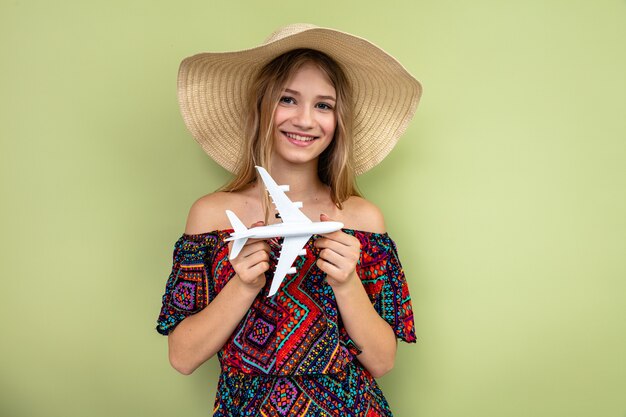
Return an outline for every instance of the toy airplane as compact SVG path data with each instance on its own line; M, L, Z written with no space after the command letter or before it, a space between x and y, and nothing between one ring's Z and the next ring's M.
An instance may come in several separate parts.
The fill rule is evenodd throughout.
M296 273L296 268L291 266L298 255L307 255L304 246L312 235L328 233L341 229L343 224L335 221L313 222L299 210L302 206L302 202L292 202L284 193L290 189L288 185L279 186L263 167L255 166L259 173L271 198L279 213L282 223L265 226L261 226L248 229L232 211L225 210L234 231L225 241L234 241L229 259L235 259L249 238L258 238L263 239L275 237L284 237L280 255L268 296L273 296L277 291L286 275Z

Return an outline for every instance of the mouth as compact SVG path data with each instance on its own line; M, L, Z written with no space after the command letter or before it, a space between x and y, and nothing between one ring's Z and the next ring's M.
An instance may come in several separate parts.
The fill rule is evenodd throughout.
M289 132L281 131L282 134L286 136L290 140L302 143L311 142L319 138L318 136L299 134Z

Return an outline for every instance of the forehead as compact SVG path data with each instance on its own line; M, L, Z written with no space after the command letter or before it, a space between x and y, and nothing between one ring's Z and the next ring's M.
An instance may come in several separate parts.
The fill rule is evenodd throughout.
M324 90L319 93L335 93L335 87L326 73L316 65L312 63L305 63L300 68L296 69L286 84L284 88L295 89L313 89Z

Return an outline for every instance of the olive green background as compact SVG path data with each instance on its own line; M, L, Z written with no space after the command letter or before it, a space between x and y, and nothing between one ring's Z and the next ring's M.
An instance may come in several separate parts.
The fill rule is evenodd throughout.
M396 240L412 293L418 344L400 344L395 369L379 381L397 417L625 417L626 413L626 6L625 0L428 1L153 1L0 1L0 77L1 273L0 415L10 417L210 416L218 370L216 358L189 376L181 376L168 364L166 339L153 331L175 241L184 230L188 209L195 199L215 189L229 177L201 151L184 127L178 111L175 86L178 64L184 57L202 51L224 51L254 47L275 29L287 23L308 22L347 31L367 38L397 57L424 85L424 94L414 121L391 155L380 165L358 179L364 194L384 210L389 234Z

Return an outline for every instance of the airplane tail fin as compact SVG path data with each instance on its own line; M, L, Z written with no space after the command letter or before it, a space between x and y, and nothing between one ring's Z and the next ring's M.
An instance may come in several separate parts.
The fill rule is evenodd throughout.
M248 230L238 217L230 210L226 210L227 216L234 230L233 236L239 233L244 232ZM232 237L225 240L234 240L229 259L235 259L247 241L247 238L240 238Z
M247 228L235 214L235 213L229 210L226 210L226 213L233 228L235 234L237 233L244 232L248 230Z

